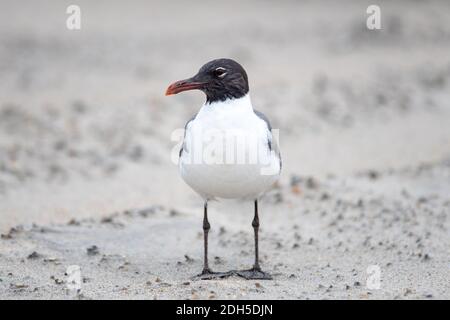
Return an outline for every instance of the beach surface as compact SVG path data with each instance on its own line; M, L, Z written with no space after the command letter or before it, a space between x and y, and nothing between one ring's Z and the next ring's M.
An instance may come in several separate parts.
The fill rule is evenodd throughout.
M0 299L450 299L450 55L450 3L443 1L416 2L404 1L381 1L382 30L366 29L368 1L328 1L282 2L256 1L215 3L213 9L207 1L168 3L161 1L138 1L128 4L117 1L78 1L82 12L82 30L70 31L65 26L67 1L4 1L0 15L0 283ZM203 261L202 200L181 179L172 157L179 151L179 143L172 136L200 107L205 99L199 91L165 98L164 93L170 82L192 76L204 62L221 57L230 57L242 63L248 73L253 106L267 115L278 132L284 167L280 181L260 202L260 251L262 268L273 275L274 281L246 280L236 277L202 282L191 278L201 271ZM253 261L252 203L241 201L210 202L210 264L215 271L250 268Z

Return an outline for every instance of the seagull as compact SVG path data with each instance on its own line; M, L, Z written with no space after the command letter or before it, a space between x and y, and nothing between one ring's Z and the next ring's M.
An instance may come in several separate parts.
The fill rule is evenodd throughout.
M242 66L234 60L222 58L211 61L203 65L193 77L175 82L167 88L166 96L177 94L184 91L198 89L206 95L206 101L197 114L186 123L183 142L179 154L179 170L183 179L203 200L204 265L202 271L197 277L204 280L223 278L234 275L249 279L272 279L270 274L262 271L259 261L258 234L259 228L258 201L266 191L270 189L279 178L282 165L280 151L268 118L261 112L254 110L250 99L247 73ZM222 272L213 272L208 265L208 234L210 230L210 224L208 220L208 202L220 199L241 199L254 201L254 215L252 226L254 230L255 258L253 267L249 270Z

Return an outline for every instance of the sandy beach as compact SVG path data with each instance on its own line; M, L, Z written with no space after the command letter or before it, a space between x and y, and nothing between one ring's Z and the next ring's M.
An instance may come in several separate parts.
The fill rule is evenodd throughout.
M67 1L1 1L0 24L0 299L450 299L450 34L450 2L378 1L382 11L382 30L368 30L365 24L368 1L288 1L282 2L256 1L215 3L213 8L205 1L170 3L159 1L137 1L127 5L118 1L78 1L82 12L82 30L70 31L65 26ZM182 180L170 156L180 148L170 137L202 106L205 97L199 92L165 98L164 91L172 81L192 76L205 61L225 56L239 61L248 71L253 104L270 117L273 127L279 129L284 171L278 184L260 201L262 267L275 277L272 281L247 281L237 277L211 281L196 281L191 278L202 269L202 200ZM210 203L210 258L213 269L221 271L251 267L253 259L252 202L222 201ZM82 278L80 290L71 289L68 268L77 267ZM370 287L371 270L379 269L379 288Z

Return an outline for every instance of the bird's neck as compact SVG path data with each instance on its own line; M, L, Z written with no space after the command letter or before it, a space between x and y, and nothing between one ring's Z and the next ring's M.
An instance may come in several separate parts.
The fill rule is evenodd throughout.
M253 109L249 93L244 96L239 98L231 98L223 101L207 102L204 104L199 113L199 116L206 113L217 112L232 112L241 113L252 112L253 114Z

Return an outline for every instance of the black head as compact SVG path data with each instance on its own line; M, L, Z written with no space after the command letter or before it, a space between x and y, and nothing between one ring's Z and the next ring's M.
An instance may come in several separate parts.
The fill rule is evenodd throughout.
M175 82L166 90L166 95L176 94L183 91L197 89L203 91L207 97L207 102L223 101L228 99L239 98L247 94L249 90L247 74L241 65L232 59L217 59L209 62L202 66L196 75L191 78Z

